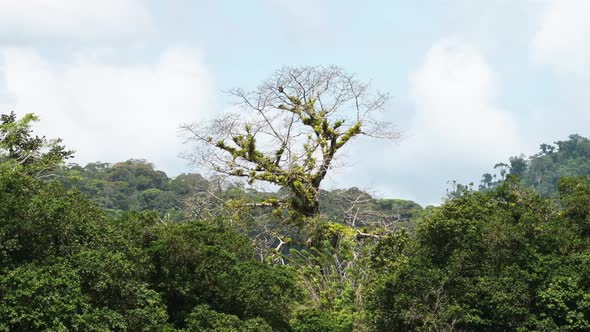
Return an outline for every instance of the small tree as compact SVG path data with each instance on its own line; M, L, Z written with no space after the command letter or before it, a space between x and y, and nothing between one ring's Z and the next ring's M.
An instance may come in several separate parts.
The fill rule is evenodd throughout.
M10 114L4 114L0 115L0 162L8 162L15 166L23 166L27 173L35 177L41 177L47 175L47 173L62 165L65 161L73 156L73 151L67 150L62 144L61 139L46 139L45 137L33 136L31 127L33 123L39 120L38 116L31 114L27 114L19 120L15 113L11 112Z
M350 141L359 135L390 139L399 139L399 133L392 131L388 123L377 120L374 115L383 109L390 96L371 89L369 83L362 82L338 67L284 67L253 90L234 89L228 92L237 99L238 111L226 114L209 122L181 125L188 141L196 143L195 152L184 155L189 159L212 170L231 176L246 178L248 182L263 181L289 188L293 195L289 202L293 210L302 216L314 216L319 214L319 188L329 169L333 167L335 155ZM287 202L269 201L268 205L279 205Z

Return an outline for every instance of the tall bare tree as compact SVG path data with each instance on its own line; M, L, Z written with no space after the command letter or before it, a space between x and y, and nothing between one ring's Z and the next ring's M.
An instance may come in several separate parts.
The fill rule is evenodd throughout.
M333 167L335 155L353 138L362 135L395 140L400 138L399 133L393 131L388 123L378 120L375 114L383 110L389 95L371 89L369 83L360 81L339 67L284 67L253 90L234 89L228 92L237 99L238 111L225 114L211 121L181 125L188 141L196 144L194 150L184 156L198 164L205 166L217 172L246 179L251 183L255 181L265 181L290 189L294 196L287 202L273 201L268 204L289 204L296 213L305 216L319 215L319 187L326 174Z

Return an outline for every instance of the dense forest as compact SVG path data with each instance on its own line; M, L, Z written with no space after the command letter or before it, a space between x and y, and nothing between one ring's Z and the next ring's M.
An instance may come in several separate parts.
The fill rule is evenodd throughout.
M305 117L302 123L315 133L316 146L306 142L304 151L287 151L284 145L267 158L257 146L252 127L242 126L243 133L220 141L204 136L203 142L229 153L228 168L216 170L231 177L206 177L196 174L167 175L145 160L133 160L112 164L96 162L83 166L67 162L74 154L60 140L34 135L30 125L39 119L31 114L19 117L14 113L2 115L0 123L0 331L430 331L590 331L590 140L576 134L553 145L543 144L537 155L514 157L493 167L499 174L485 174L477 191L472 185L456 187L441 206L424 208L412 201L377 198L357 188L326 191L318 188L336 149L361 132L360 122L349 126L325 120L323 112L314 113L314 101L304 103L292 96L287 97L293 105L277 107ZM276 193L250 189L251 180L262 180L281 185ZM281 169L283 153L301 153L301 164ZM253 170L243 172L241 167L253 166ZM250 164L236 164L241 157Z
M546 197L558 195L558 186L559 180L563 177L569 177L586 176L590 175L590 139L581 136L577 134L571 134L567 140L554 142L556 144L541 144L540 149L538 153L527 158L523 155L511 157L507 163L500 162L493 167L499 174L484 173L479 188L484 190L492 188L502 182L505 178L507 174L517 175L524 186L532 188L540 194Z
M177 221L190 217L191 206L197 197L208 198L212 203L214 196L222 201L233 200L246 200L254 202L277 194L256 190L239 181L231 182L218 178L208 179L199 174L182 174L171 178L164 172L155 170L154 165L145 160L131 159L123 162L113 164L97 162L85 165L69 164L54 173L57 180L69 189L76 189L110 214L117 215L131 210L138 211L148 210L157 211L162 218ZM423 209L420 205L412 201L396 199L379 199L357 188L349 188L330 191L321 190L321 210L333 220L346 220L346 210L354 205L364 213L357 216L356 225L363 225L381 218L393 218L397 221L408 222L417 218Z

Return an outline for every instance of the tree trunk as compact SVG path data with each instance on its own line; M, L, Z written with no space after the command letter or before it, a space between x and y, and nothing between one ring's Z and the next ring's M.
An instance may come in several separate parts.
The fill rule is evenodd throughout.
M320 213L320 208L319 201L316 197L312 205L301 208L298 212L307 217L314 217L319 215Z

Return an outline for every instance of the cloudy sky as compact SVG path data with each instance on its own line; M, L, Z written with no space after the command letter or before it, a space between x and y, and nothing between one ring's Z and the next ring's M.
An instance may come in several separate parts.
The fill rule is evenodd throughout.
M281 0L85 0L0 0L0 112L37 113L43 120L38 129L50 137L62 137L67 145L77 150L76 162L106 161L112 162L141 157L156 163L156 167L173 175L191 170L177 155L188 148L177 135L178 124L213 117L231 106L222 91L236 87L252 87L283 65L337 64L394 96L385 116L404 132L405 139L397 144L359 139L346 152L344 167L335 171L326 182L326 189L354 186L369 188L381 196L412 199L424 204L438 203L448 187L447 181L475 182L496 163L519 153L533 154L540 143L560 140L575 132L590 137L590 101L586 90L590 81L590 0L527 1L523 0L417 0L413 1Z

